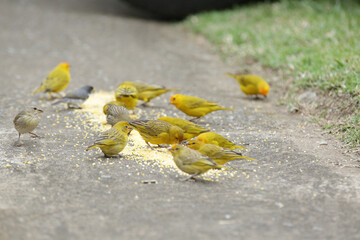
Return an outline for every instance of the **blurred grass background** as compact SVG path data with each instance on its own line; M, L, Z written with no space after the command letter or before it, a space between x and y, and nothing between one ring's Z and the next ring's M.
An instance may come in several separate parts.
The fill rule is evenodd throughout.
M205 36L209 41L215 45L224 56L250 57L258 61L263 65L274 68L279 68L291 74L294 85L301 89L313 89L322 93L346 94L354 102L359 105L360 97L360 4L354 0L339 0L335 1L313 0L294 1L288 0L281 0L276 2L257 3L234 8L230 10L206 12L190 16L184 22L185 27ZM346 117L348 124L344 125L344 121L324 126L328 129L335 129L342 136L346 143L356 147L360 142L360 114L358 110Z

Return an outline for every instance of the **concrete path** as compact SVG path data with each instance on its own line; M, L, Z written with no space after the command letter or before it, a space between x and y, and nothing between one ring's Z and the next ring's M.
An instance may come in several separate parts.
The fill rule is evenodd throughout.
M290 114L278 102L277 88L281 87L281 76L252 63L245 66L253 71L264 76L272 83L273 88L267 101L253 101L244 97L235 81L225 76L225 72L241 70L243 66L225 65L204 40L189 33L174 24L154 22L115 0L56 0L1 0L0 5L0 118L1 122L0 167L0 239L232 239L360 239L360 177L359 162L354 156L348 155L338 142L299 116ZM121 81L138 80L182 89L182 93L203 97L233 108L235 112L218 112L208 115L201 124L207 126L239 143L246 144L248 156L258 159L257 162L234 161L229 165L233 170L209 181L185 182L179 181L184 177L171 168L162 168L155 160L147 166L125 154L124 159L110 160L102 159L99 152L85 153L85 149L98 133L89 131L85 116L50 106L50 102L40 100L39 96L31 97L30 93L54 66L63 61L71 62L72 79L68 91L89 83L97 89L112 91ZM36 105L46 109L36 133L46 137L35 141L24 134L23 147L14 147L17 136L12 121L19 110L25 105ZM185 116L168 103L170 94L153 101L153 108L142 109L143 117L156 118L162 114ZM155 179L158 184L142 184L141 181Z

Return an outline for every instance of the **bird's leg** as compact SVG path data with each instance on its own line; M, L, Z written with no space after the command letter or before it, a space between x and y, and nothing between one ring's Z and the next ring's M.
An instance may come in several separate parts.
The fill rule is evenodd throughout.
M57 94L58 98L62 98L66 95L62 95L62 93L60 92L55 93Z
M153 150L155 149L146 141L146 144Z
M104 157L107 158L120 158L123 156L119 154L117 155L108 155L104 154Z
M44 138L32 132L29 132L29 134L33 135L30 137L35 138Z
M22 141L21 143L20 138L21 134L19 132L19 136L18 139L15 144L15 146L19 147L20 146L22 145Z
M188 177L180 181L196 181L196 177L195 179L194 175L190 175L190 177Z
M199 119L201 118L199 117L195 117L197 118L193 118L188 121L192 122L195 122Z
M157 147L154 148L166 148L167 146L162 145L158 144Z
M145 107L151 107L147 104L149 103L145 101L141 104L140 105L140 106Z
M48 92L49 98L47 99L51 100L55 99L54 98L53 94L51 93L53 92Z

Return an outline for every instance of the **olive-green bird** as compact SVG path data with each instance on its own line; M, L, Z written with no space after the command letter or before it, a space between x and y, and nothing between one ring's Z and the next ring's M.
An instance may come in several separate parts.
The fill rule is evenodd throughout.
M203 142L203 143L216 145L221 147L233 150L238 149L246 149L245 147L238 145L235 144L229 140L222 136L216 133L212 132L204 132L206 133L201 133L201 134L197 136L196 140Z
M115 97L117 101L122 102L124 103L126 108L129 109L134 109L138 101L138 92L136 88L132 85L128 84L120 84L116 90Z
M210 158L204 155L199 152L182 145L178 144L174 144L169 150L173 157L174 162L179 169L184 172L191 175L190 177L184 180L195 179L194 177L204 173L211 169L220 169L224 167L218 164Z
M87 148L86 151L88 151L94 148L99 147L104 154L105 158L115 157L113 156L118 157L120 152L124 149L128 142L128 135L131 133L132 129L130 125L126 122L123 121L116 123L113 127L106 131L102 133L102 134L95 142L95 143Z
M184 139L188 140L199 135L200 134L208 132L209 130L204 128L199 125L189 121L182 119L178 118L166 117L160 117L158 120L164 121L176 126L177 126L184 130Z
M196 150L205 155L209 157L219 164L223 165L229 161L240 159L255 160L255 159L248 157L244 156L240 153L235 151L223 148L216 145L210 144L206 144L197 140L190 140L187 146L192 149Z
M169 123L163 121L157 120L136 120L129 123L133 128L137 130L150 148L152 148L149 143L158 145L159 148L161 144L171 144L178 143L182 141L184 137L184 131L180 128Z
M149 85L145 83L139 82L132 82L129 81L121 83L134 86L137 89L138 93L138 99L144 101L143 106L146 106L146 103L150 102L152 99L157 97L168 92L173 91L179 91L179 89L170 89L163 87L159 86L155 86Z

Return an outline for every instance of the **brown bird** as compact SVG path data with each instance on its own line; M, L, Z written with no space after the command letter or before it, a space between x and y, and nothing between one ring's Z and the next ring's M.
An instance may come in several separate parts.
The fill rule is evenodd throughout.
M18 132L18 137L17 146L21 145L21 143L20 138L21 134L29 133L33 136L31 137L36 137L40 138L41 137L32 132L38 125L40 121L40 117L38 114L44 112L36 107L32 107L30 108L25 109L27 110L23 110L16 115L13 121L15 128Z

